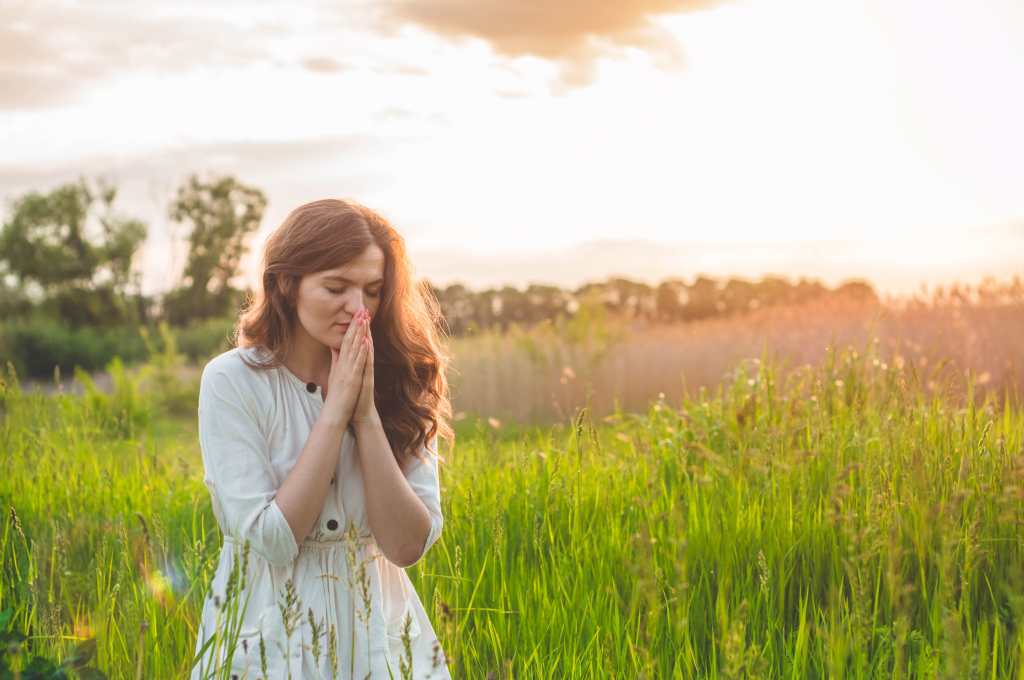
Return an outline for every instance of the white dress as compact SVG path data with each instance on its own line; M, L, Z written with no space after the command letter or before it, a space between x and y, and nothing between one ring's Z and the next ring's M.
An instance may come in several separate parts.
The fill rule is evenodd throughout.
M250 348L234 348L210 360L202 372L198 411L198 429L207 486L224 541L218 565L204 603L195 650L197 655L217 628L225 629L225 594L236 559L240 570L242 546L247 539L250 546L245 588L237 602L249 600L240 624L229 677L261 679L265 659L267 680L333 678L382 680L403 677L400 666L409 662L401 637L407 613L410 619L412 678L451 679L443 652L423 606L405 570L389 561L378 549L367 523L364 489L354 436L344 433L336 473L316 525L299 547L274 496L300 454L324 403L320 387L309 393L306 384L284 366L267 370L250 369L240 358L266 358L266 351ZM429 462L412 461L404 476L430 513L431 526L422 555L434 544L442 531L436 438L423 451ZM227 644L211 645L193 668L191 679L198 680L225 663ZM282 610L293 624L288 636ZM297 600L288 606L289 584Z

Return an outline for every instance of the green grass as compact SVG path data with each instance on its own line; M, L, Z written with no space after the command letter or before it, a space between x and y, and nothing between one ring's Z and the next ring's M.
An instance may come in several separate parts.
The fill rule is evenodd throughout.
M1021 541L1024 518L1024 410L1012 401L975 403L972 392L954 402L922 386L912 368L883 367L869 351L832 351L821 365L794 371L779 385L776 368L757 361L740 365L718 393L655 402L645 414L617 413L596 423L582 410L571 422L549 428L494 426L472 417L457 423L458 441L442 466L444 533L426 557L409 571L449 657L454 677L581 678L1017 677L1024 648L1024 558ZM192 657L198 613L221 544L202 478L194 421L166 418L156 395L132 387L132 376L120 373L114 394L40 396L21 392L10 376L0 399L0 610L13 606L15 628L27 632L34 653L61 660L85 636L98 640L96 665L114 679L184 677Z

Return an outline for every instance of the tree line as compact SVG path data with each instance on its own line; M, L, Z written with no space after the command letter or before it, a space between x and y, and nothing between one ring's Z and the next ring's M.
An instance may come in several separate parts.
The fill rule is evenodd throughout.
M231 176L204 178L193 174L176 190L166 210L169 219L187 231L188 252L182 272L170 290L152 296L141 293L138 256L150 230L143 220L122 214L116 207L117 188L105 182L80 179L44 192L32 191L12 200L0 231L0 316L6 325L43 320L71 329L122 329L164 321L178 329L233 318L251 291L232 286L251 237L263 220L267 199L264 192ZM575 314L583 304L601 305L612 315L670 324L744 312L766 306L797 303L830 295L876 298L871 286L854 280L831 290L815 280L800 279L796 283L774 275L755 282L733 277L723 281L700 275L690 282L674 277L654 286L624 278L588 283L573 290L535 283L522 290L512 286L475 291L459 283L441 287L425 282L436 295L449 331L455 335L536 323ZM0 353L10 353L10 344L0 337Z

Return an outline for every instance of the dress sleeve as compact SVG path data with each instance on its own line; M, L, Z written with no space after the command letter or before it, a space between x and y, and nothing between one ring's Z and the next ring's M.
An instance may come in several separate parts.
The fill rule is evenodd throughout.
M443 516L441 511L440 490L438 466L437 439L435 436L428 444L422 448L420 454L425 461L417 457L410 464L408 470L404 473L412 489L425 505L431 517L431 526L422 550L417 560L423 557L440 536L443 525Z
M277 488L271 464L267 441L260 429L251 395L244 396L228 372L223 369L207 366L201 377L198 411L198 429L207 485L224 534L242 545L247 539L252 549L276 566L286 566L298 556L298 546L291 528L276 501Z

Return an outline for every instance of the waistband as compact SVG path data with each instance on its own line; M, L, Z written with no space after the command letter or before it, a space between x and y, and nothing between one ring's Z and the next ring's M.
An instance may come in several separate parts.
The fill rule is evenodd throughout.
M300 550L305 549L329 549L343 546L353 540L353 538L343 536L338 538L327 541L319 541L307 538L300 545ZM354 539L357 546L362 547L367 547L372 545L376 545L375 539L371 533L357 535ZM231 536L223 535L223 540L224 544L231 544L240 547L244 547L244 542L240 541Z

